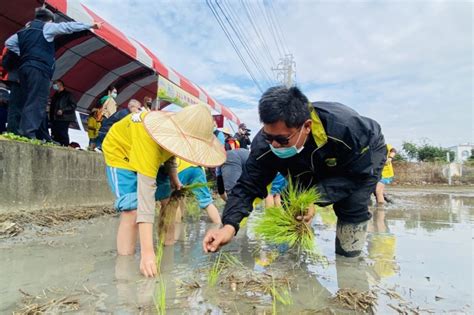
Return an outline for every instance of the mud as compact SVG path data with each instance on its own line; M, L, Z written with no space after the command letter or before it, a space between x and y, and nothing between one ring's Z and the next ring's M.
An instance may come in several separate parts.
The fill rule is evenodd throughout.
M336 227L336 219L330 210L318 210L313 225L316 234L315 245L324 259L317 259L280 247L269 246L256 239L252 231L253 217L224 251L242 264L232 265L220 274L216 286L208 286L208 273L218 254L205 255L201 248L201 240L209 224L204 221L205 215L197 222L176 224L174 230L175 244L164 248L160 279L144 279L138 272L138 256L117 257L115 251L115 236L118 220L117 216L108 214L80 221L73 217L49 226L41 226L28 221L21 223L21 229L0 240L0 314L27 313L32 310L49 313L65 312L83 314L99 313L144 314L156 314L157 293L162 280L166 289L166 310L168 314L270 314L275 312L294 314L343 314L366 313L387 314L472 313L473 256L474 191L469 187L455 189L444 187L427 189L423 187L397 188L388 187L388 192L395 202L382 207L372 207L373 217L368 224L367 243L361 258L342 258L334 254ZM287 294L292 303L284 303ZM16 223L10 218L2 222ZM283 297L278 300L276 292Z

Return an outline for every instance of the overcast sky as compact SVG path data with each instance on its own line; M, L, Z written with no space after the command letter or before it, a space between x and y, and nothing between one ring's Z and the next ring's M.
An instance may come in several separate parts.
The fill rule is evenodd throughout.
M473 120L473 2L467 1L272 1L273 10L282 32L283 45L294 55L296 63L296 83L311 100L337 101L352 107L361 114L375 119L381 124L387 142L399 147L403 141L419 142L428 140L432 145L448 146L474 141ZM260 128L257 110L258 99L261 93L251 79L214 17L205 0L162 1L158 0L83 0L86 5L126 34L140 41L147 46L166 64L201 86L219 101L228 106L253 130ZM250 30L250 24L244 24L242 2L238 0L219 0L220 4L242 18L240 27ZM270 10L269 2L244 1L249 8ZM255 55L264 58L266 50L255 44ZM263 17L254 21L256 27L263 30L266 26ZM274 45L268 49L278 61L278 47ZM273 39L268 32L266 38L269 46ZM261 86L268 87L262 80Z

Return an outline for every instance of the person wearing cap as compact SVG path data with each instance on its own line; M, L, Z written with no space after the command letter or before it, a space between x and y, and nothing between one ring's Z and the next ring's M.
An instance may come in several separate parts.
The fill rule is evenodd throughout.
M222 164L225 160L225 151L221 143L213 134L213 120L210 110L204 105L191 105L176 113L170 113L159 111L143 112L129 115L113 125L105 138L102 148L107 166L107 176L110 187L116 198L115 207L120 214L120 221L117 234L117 249L119 255L134 255L138 232L140 240L141 255L140 270L147 277L156 275L157 271L153 242L153 226L155 215L155 193L157 188L156 180L160 166L174 156L178 157L197 165L209 167L215 167ZM170 168L169 175L173 184L177 190L181 185L177 176L176 168Z
M250 131L243 122L239 126L238 132L234 135L234 137L238 142L239 140L240 148L247 149L248 149L251 143L249 136L250 136Z
M22 29L8 38L5 42L5 47L20 57L19 73L23 98L23 106L19 129L19 133L24 136L33 139L37 138L41 140L51 140L47 129L41 124L45 120L46 112L46 108L49 91L50 81L53 75L55 67L55 47L54 40L56 36L64 34L69 34L86 30L100 28L100 23L86 24L79 22L75 22L53 23L54 19L54 15L50 10L41 7L36 9L35 14L35 19L29 23Z
M336 254L348 257L359 256L366 241L367 223L371 216L368 210L368 203L378 181L385 161L387 152L383 135L379 124L371 119L360 115L352 109L342 104L333 102L309 102L306 96L296 87L277 86L268 89L259 100L259 116L263 126L253 140L249 157L239 180L230 193L222 216L223 228L209 230L203 240L203 251L214 252L229 242L239 230L240 222L252 212L252 202L257 198L264 198L267 194L267 187L279 172L302 187L315 187L321 195L318 205L325 206L332 204L338 220L336 230L335 248ZM314 209L308 209L307 214L296 218L310 223L314 215Z

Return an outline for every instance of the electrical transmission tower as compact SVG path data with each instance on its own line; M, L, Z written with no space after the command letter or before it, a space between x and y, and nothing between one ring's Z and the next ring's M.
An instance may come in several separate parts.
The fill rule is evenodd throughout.
M277 67L271 69L276 73L276 77L279 82L289 88L295 84L296 72L296 63L292 54L285 54L285 57L280 59Z

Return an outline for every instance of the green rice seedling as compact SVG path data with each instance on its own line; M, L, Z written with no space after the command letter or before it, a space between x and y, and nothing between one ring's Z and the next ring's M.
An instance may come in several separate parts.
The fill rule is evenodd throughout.
M184 200L185 208L185 212L184 217L187 221L191 222L195 222L199 220L202 211L194 197L185 197Z
M156 263L158 271L158 273L161 273L161 263L163 256L164 243L164 239L159 237L158 242L156 249Z
M222 265L223 263L223 268L228 267L244 267L244 266L241 261L237 260L239 259L233 255L226 253L222 253L222 259L223 257Z
M291 247L296 247L301 250L311 252L314 247L314 236L311 226L305 222L295 219L299 216L304 216L308 208L313 205L320 198L315 188L304 189L297 185L293 184L290 179L287 189L283 193L283 200L282 207L272 207L266 209L262 217L258 219L255 225L255 233L267 242L275 244L287 244Z
M209 286L214 287L217 283L219 276L223 270L224 266L221 262L222 252L220 252L217 259L214 262L208 274L208 282Z
M289 290L285 288L276 288L274 285L271 290L271 294L272 296L274 301L277 301L284 305L289 305L293 304L293 300Z
M155 307L157 314L163 315L166 314L166 286L162 277L160 277L159 280L159 284L156 288L155 296L154 297L154 301Z
M277 314L277 302L279 302L284 305L289 305L293 304L293 300L291 295L289 289L283 288L277 288L275 284L275 280L272 274L272 283L271 287L267 289L272 297L272 314Z

